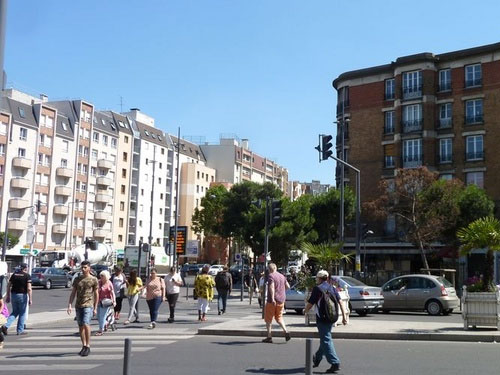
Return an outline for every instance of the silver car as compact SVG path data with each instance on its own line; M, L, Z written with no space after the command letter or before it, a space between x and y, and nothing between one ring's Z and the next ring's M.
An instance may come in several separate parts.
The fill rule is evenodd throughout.
M293 286L291 288L286 290L286 294L285 309L291 309L295 310L298 314L303 314L303 313L305 306L305 296L304 292L300 291Z
M430 275L415 274L398 277L388 281L382 287L382 292L384 299L383 311L387 313L393 310L425 310L431 315L448 315L455 309L459 307L459 300L453 286L449 281L442 277Z
M347 276L332 276L331 281L337 286L347 291L349 295L349 310L354 311L360 316L366 316L368 312L382 308L384 302L384 298L382 295L380 287L369 286L354 278Z

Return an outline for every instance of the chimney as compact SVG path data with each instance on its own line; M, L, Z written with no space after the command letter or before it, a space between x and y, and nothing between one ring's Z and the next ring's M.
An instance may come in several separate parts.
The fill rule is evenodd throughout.
M48 102L48 96L45 94L41 93L40 96L41 101L44 102Z

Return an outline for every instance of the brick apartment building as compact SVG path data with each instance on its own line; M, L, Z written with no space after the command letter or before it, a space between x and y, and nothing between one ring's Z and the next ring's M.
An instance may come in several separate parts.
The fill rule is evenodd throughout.
M484 189L499 205L500 193L496 188L500 183L500 160L495 156L500 139L500 43L440 54L424 53L400 57L388 64L343 73L332 82L338 93L337 116L337 154L341 156L342 140L340 126L344 126L344 153L348 162L361 169L361 200L366 201L375 198L377 193L375 188L381 178L391 179L397 168L411 168L422 166L439 173L441 178L458 178L468 184L476 184ZM388 218L384 232L378 235L397 237L394 218ZM354 176L345 171L345 183L354 187ZM340 180L340 171L337 169L337 184ZM398 246L394 245L393 251L398 252Z

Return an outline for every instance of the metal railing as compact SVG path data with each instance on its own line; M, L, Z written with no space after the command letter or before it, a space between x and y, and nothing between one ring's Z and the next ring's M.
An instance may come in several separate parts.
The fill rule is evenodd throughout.
M387 168L391 168L395 167L395 160L394 156L385 156L384 159L384 167Z
M406 133L417 131L421 131L422 129L423 120L421 119L417 119L419 120L413 120L407 121L403 120L402 122L403 132Z
M481 86L482 84L482 78L476 78L474 79L470 79L465 81L465 86L466 88L469 87Z
M418 167L422 165L422 154L415 154L413 155L409 155L403 156L403 167L408 168L413 168Z
M440 118L438 122L438 127L439 129L450 128L452 127L452 118Z
M448 154L441 154L439 158L439 162L442 163L448 163L452 162L452 154L450 153L446 153Z
M411 99L418 98L422 97L422 85L413 85L411 86L403 86L402 91L403 95L403 99Z

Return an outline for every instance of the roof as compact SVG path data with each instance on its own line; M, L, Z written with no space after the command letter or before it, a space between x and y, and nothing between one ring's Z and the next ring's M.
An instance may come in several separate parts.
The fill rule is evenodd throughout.
M119 130L118 129L118 124L116 124L112 115L108 112L94 111L93 126L94 130L103 131L111 135L118 137Z
M168 148L172 148L168 139L168 135L164 133L160 130L154 127L152 127L137 121L135 121L138 130L140 134L140 138L145 141L146 141Z
M32 106L27 104L16 101L9 98L6 98L9 108L13 118L13 122L20 124L23 124L37 128L38 124L35 118Z
M118 130L121 132L127 133L128 134L133 135L133 131L130 129L129 122L126 116L117 113L112 111L107 112L112 115L116 124L118 124Z
M65 136L74 139L74 125L67 116L58 112L56 123L56 134L60 136Z
M197 145L186 140L182 139L180 143L181 145L179 152L184 155L188 156L194 159L206 162L206 159L199 145ZM173 144L176 146L178 142L178 138L172 135L169 135Z

